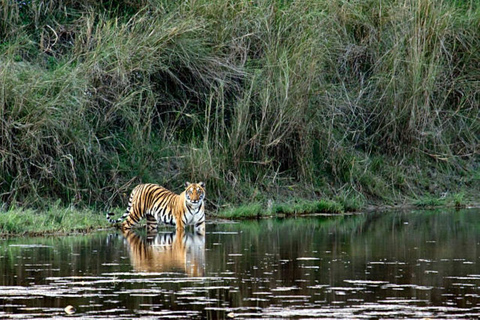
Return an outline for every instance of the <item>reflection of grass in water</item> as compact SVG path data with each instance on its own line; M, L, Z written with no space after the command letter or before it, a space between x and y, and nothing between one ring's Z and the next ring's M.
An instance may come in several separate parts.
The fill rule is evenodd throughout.
M384 237L388 237L395 233L402 232L409 233L411 237L427 237L424 239L436 239L438 240L452 237L452 234L458 232L466 232L474 234L475 230L480 230L480 222L478 219L478 210L472 210L466 209L460 210L448 209L450 210L440 209L434 210L418 210L379 212L364 215L364 223L359 225L356 229L337 229L336 232L347 232L357 231L355 232Z
M58 232L63 233L83 231L96 229L109 226L103 214L90 210L79 210L68 208L62 208L55 205L45 211L40 211L29 209L24 210L20 209L13 209L7 212L0 214L0 226L1 234L5 235L24 234L30 234L53 233Z
M439 210L432 210L396 211L380 212L375 212L362 214L348 215L335 215L327 216L271 219L258 221L242 221L242 227L260 236L267 230L277 229L280 234L286 233L293 234L298 231L307 230L340 236L350 236L356 234L365 234L374 235L378 237L390 237L393 231L401 231L406 228L412 228L422 234L442 235L442 237L447 237L450 233L465 229L480 230L480 224L475 213L479 211L466 209L460 210ZM236 224L227 225L221 228L228 230L239 230Z
M76 266L80 268L86 265L94 274L99 275L109 268L99 263L100 255L105 258L105 261L115 261L123 247L123 241L108 241L110 235L106 232L93 232L95 233L83 234L79 233L66 236L32 236L32 233L27 236L13 236L9 237L0 243L0 247L3 257L0 264L0 273L9 276L17 275L14 280L16 284L22 284L26 280L30 287L32 279L24 279L29 275L18 272L27 264L39 264L35 273L37 275L68 277L74 275L76 269L70 269L71 266ZM115 248L108 252L102 251L102 246L107 243ZM79 215L85 213L78 211ZM82 276L80 273L76 276ZM98 250L97 254L94 252Z
M226 225L221 229L240 232L241 236L237 239L223 245L226 251L239 252L244 247L250 248L249 254L244 252L244 260L249 261L248 254L252 257L266 255L276 250L290 257L310 256L307 253L331 251L333 256L350 257L356 261L381 261L382 257L388 257L403 260L408 258L404 255L412 250L431 250L429 257L455 257L457 251L470 242L475 247L480 229L480 223L477 218L479 211L462 210L458 211L442 211L419 210L417 211L404 211L378 212L354 215L340 215L278 219L268 219L257 221L243 221L237 224ZM343 270L338 270L334 272L339 278Z
M256 220L246 220L241 222L242 229L248 229L249 232L262 234L267 230L277 230L281 233L289 233L302 232L308 229L315 232L324 232L328 233L335 229L338 232L351 232L361 228L368 219L368 215L362 214L357 215L335 215L308 217L284 218L265 219L260 221ZM226 224L222 226L222 230L227 231L238 231L238 224Z

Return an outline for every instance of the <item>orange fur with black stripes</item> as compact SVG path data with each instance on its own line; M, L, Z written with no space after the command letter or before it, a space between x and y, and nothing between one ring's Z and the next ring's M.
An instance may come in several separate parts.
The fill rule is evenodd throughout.
M176 226L176 230L182 230L188 225L194 225L196 231L203 234L205 231L205 211L204 207L205 191L205 186L203 182L197 183L191 183L187 182L185 191L178 195L171 191L165 188L155 184L142 184L135 187L131 193L128 206L126 212L118 219L111 219L112 213L107 213L107 218L111 224L122 222L121 226L122 230L128 230L145 217L147 221L147 230L151 231L156 229L159 223Z

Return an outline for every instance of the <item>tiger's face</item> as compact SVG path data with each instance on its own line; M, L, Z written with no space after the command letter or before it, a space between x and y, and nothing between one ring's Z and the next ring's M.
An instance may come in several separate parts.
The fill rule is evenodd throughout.
M201 204L205 196L205 185L203 182L195 183L186 182L186 186L185 195L187 201L193 205L197 205L196 206Z

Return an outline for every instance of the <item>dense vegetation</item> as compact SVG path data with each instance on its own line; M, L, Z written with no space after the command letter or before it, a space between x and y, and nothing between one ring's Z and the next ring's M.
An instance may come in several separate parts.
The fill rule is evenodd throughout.
M246 1L203 0L191 1L143 0L120 1L90 0L1 0L0 19L0 193L4 206L40 206L60 200L65 205L123 206L134 184L153 181L179 192L186 180L206 181L211 210L227 204L258 203L263 206L297 197L313 200L329 198L353 208L375 200L390 204L407 199L439 198L451 195L461 199L480 185L480 49L480 5L475 1L436 0L356 1L341 0L295 1L282 0Z

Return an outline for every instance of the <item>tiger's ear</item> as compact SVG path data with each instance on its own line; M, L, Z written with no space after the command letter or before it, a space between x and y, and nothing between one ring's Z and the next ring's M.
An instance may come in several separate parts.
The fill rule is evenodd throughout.
M199 182L199 185L203 188L205 188L205 183L203 182Z
M187 181L186 183L185 181L185 187L188 187L191 183Z

